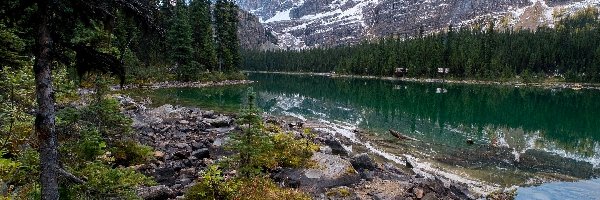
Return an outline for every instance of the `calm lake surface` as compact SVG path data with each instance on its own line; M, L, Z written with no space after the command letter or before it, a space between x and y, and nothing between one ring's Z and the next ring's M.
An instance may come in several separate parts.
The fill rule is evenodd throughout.
M133 92L152 97L155 106L168 103L234 112L238 110L246 95L248 87L252 87L257 96L258 105L269 115L287 115L334 124L346 129L360 128L372 133L361 138L379 149L392 155L404 154L407 149L419 152L414 156L433 163L438 167L449 168L454 172L501 186L520 185L532 185L543 182L598 178L600 162L600 91L553 90L537 88L518 88L506 86L471 85L405 82L388 80L348 78L334 78L322 76L271 74L250 74L248 78L257 82L251 85L214 88L180 88ZM420 141L400 144L388 133L390 128ZM469 145L466 140L473 140L475 144ZM597 188L597 183L589 187ZM527 193L520 190L519 195Z

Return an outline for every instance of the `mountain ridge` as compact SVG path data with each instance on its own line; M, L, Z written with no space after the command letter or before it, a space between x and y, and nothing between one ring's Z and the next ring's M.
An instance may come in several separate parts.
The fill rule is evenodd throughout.
M237 0L238 5L243 9L257 16L259 20L278 40L278 47L282 49L299 49L354 44L370 39L393 36L408 37L417 35L421 30L427 33L444 30L450 25L457 27L465 26L470 27L477 24L485 24L491 20L497 24L497 29L534 29L540 26L554 27L555 20L589 6L600 7L600 0L494 0L490 1L474 0L427 0L423 1L407 0L402 1L394 0L248 0Z

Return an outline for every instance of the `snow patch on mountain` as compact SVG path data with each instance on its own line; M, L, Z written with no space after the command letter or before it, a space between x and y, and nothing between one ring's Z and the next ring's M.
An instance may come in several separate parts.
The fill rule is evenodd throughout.
M554 14L559 13L567 15L589 6L600 7L600 0L492 0L488 1L470 0L435 0L413 1L383 0L238 0L242 8L246 8L260 17L261 21L279 40L279 47L285 49L298 49L345 44L354 44L366 39L392 36L409 37L418 33L419 29L424 28L427 33L447 30L448 25L461 26L471 26L477 24L485 24L490 20L495 20L498 27L507 28L523 28L534 29L540 26L553 27L557 20Z
M263 22L261 18L261 23L268 23L282 21L286 21L291 20L290 16L290 12L292 9L291 7L290 9L283 11L279 11L271 18L267 20L264 21Z

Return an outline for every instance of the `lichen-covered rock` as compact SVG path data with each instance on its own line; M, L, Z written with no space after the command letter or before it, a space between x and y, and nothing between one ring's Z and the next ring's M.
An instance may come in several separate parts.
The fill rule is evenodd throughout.
M354 169L353 169L351 164L348 160L344 159L337 155L330 155L317 152L312 156L311 160L315 161L319 167L312 169L306 169L305 172L306 177L313 179L334 179L339 178L346 175L350 173L354 173Z

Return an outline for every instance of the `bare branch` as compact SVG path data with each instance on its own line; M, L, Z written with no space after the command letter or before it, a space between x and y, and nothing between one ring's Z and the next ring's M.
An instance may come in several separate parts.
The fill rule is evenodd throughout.
M85 182L85 181L79 178L65 170L58 166L53 166L55 167L55 171L60 175L66 178L72 182L79 184L84 184Z

